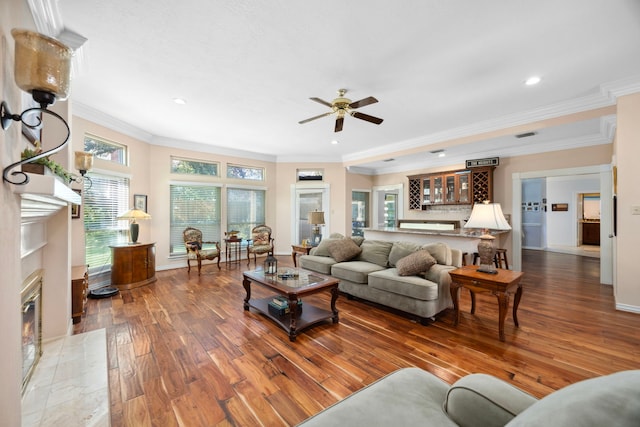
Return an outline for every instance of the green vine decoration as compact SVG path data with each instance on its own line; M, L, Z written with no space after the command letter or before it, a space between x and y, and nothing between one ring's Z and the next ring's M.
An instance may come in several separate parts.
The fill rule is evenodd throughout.
M54 174L60 177L64 180L65 184L70 182L73 177L63 166L56 162L51 160L48 156L39 159L31 163L40 164L45 166L51 170ZM28 147L23 150L21 154L21 158L22 160L30 158L42 153L42 149L40 143L40 141L36 141L34 149Z

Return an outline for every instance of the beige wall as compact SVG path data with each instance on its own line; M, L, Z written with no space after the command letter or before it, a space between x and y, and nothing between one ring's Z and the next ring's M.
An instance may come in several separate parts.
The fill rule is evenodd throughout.
M621 308L640 312L640 267L638 261L638 242L640 242L640 215L632 215L632 208L636 207L640 208L640 175L638 163L640 156L640 92L636 94L620 97L618 103L617 133L614 144L615 160L617 167L618 228L616 240L617 263L614 267L617 283L615 290L616 303Z

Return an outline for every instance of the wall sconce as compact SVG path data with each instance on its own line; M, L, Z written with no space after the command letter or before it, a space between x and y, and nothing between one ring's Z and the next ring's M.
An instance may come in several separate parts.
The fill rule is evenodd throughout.
M74 182L82 184L85 180L89 182L89 186L86 188L89 189L92 187L92 181L89 176L85 176L88 171L92 169L94 156L93 153L84 152L80 151L76 151L75 153L74 167L79 171L81 176L74 176L70 179L70 183Z
M139 233L139 225L135 220L142 220L151 219L151 216L142 210L134 208L118 216L116 219L121 220L131 220L130 227L130 244L137 244L137 241Z
M12 114L6 102L2 101L0 105L0 115L2 130L8 129L14 120L32 129L39 129L42 125L41 113L45 113L59 119L67 130L67 135L62 143L56 147L10 165L3 170L3 180L12 184L21 185L30 182L27 174L21 171L10 171L23 164L32 162L60 151L67 144L70 134L70 130L66 121L58 114L46 108L58 99L63 100L68 97L70 86L70 79L71 59L73 52L70 48L54 39L35 32L15 28L11 32L15 40L15 68L14 73L17 86L21 89L32 94L33 98L41 107L28 108L19 114ZM12 180L17 175L23 176Z

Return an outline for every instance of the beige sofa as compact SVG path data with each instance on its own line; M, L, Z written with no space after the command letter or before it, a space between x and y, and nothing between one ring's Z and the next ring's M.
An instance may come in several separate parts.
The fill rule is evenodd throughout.
M305 269L332 276L340 280L339 289L350 297L356 297L418 316L424 325L437 314L452 305L449 287L451 280L448 272L460 266L462 261L462 252L443 243L437 243L422 245L411 242L391 242L376 240L366 240L360 237L343 238L342 236L334 236L323 241L307 255L300 256L300 266Z
M640 425L640 370L624 371L575 383L552 393L540 400L495 377L484 374L471 374L462 378L451 386L430 373L418 368L405 368L394 372L313 416L298 426L302 427L339 426L360 427L394 426L469 427L577 427L636 427Z

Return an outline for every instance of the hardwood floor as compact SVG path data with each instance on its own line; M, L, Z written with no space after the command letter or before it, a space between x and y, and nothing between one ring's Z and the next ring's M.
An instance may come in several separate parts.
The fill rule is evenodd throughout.
M418 366L451 383L468 373L481 372L495 375L538 397L583 379L623 370L640 368L640 315L614 310L613 288L599 284L599 259L547 252L529 251L523 252L524 291L518 314L520 328L515 328L510 313L505 324L506 343L498 340L497 298L478 294L476 314L471 316L469 292L461 291L461 323L453 327L453 310L446 310L431 325L423 326L410 317L341 296L337 301L341 323L320 325L301 333L293 344L284 331L258 313L243 311L242 271L246 266L218 270L214 263L203 266L202 275L182 269L158 272L156 284L123 292L111 299L89 300L87 313L74 328L74 334L106 327L107 335L112 426L291 426L400 367ZM305 302L329 307L329 293L311 296ZM254 285L252 297L267 296L266 290ZM292 265L290 256L278 257L279 265Z

